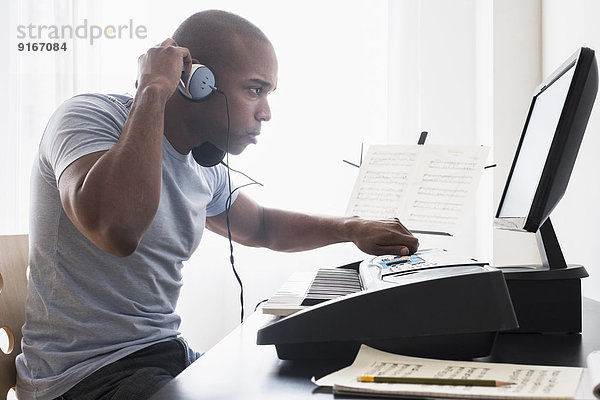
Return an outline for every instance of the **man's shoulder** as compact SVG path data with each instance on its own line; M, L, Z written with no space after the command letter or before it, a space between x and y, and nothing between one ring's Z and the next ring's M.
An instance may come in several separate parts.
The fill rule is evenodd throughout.
M76 95L64 101L55 111L50 119L46 129L45 135L54 131L70 130L73 128L84 128L88 130L101 129L107 129L120 132L128 116L133 98L122 95L111 95L96 93L85 93Z
M79 157L93 152L107 150L113 146L118 140L129 113L127 105L120 100L110 95L94 93L87 93L74 96L66 100L57 108L47 124L41 139L39 149L40 159L49 164L55 172L61 173L67 165Z
M122 94L82 93L83 94L78 94L64 101L58 109L65 109L80 108L86 110L92 110L112 112L116 111L123 112L128 112L134 97L124 94Z

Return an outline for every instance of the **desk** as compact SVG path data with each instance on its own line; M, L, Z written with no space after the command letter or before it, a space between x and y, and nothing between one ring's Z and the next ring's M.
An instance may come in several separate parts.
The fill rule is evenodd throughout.
M273 317L258 312L253 315L193 364L153 396L151 400L244 399L329 399L333 398L329 390L317 387L309 381L312 376L321 377L347 365L337 362L309 362L283 361L278 359L274 346L256 346L256 332ZM491 355L481 360L496 362L572 366L585 366L585 358L592 350L600 350L600 303L589 299L583 298L583 334L559 335L523 334L516 333L499 335ZM335 396L336 400L346 397Z

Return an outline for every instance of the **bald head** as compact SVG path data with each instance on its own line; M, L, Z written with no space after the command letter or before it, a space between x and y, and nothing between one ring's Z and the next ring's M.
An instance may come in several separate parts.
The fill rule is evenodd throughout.
M247 20L237 15L228 12L216 10L209 10L196 13L185 20L177 29L172 36L179 46L188 48L193 58L210 67L218 70L236 62L236 45L240 38L256 40L270 45L270 41L260 29Z

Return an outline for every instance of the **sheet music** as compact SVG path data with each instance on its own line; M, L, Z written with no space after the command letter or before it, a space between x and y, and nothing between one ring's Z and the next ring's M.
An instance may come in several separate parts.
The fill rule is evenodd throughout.
M401 213L406 188L420 158L424 146L370 146L361 167L347 211L347 215L357 215L367 218L388 218L397 216Z
M363 345L352 365L313 382L320 386L332 386L334 393L355 394L376 394L395 397L471 398L500 398L563 399L574 398L583 372L583 368L509 364L438 360L403 356L380 351ZM398 384L357 382L357 377L363 375L377 375L467 379L487 379L514 382L514 385L498 387L437 385Z
M475 192L490 148L481 146L403 145L379 145L370 147L360 170L347 210L346 215L357 215L367 218L385 218L398 217L410 230L423 230L453 233L462 221L465 213L473 203Z

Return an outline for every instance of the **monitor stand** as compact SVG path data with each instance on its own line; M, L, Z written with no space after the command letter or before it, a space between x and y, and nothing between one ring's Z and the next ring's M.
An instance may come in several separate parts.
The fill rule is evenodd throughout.
M560 333L580 333L582 325L581 320L582 311L581 306L581 278L587 277L588 273L583 266L566 263L549 217L540 227L536 234L542 265L521 265L498 267L503 271L520 327L515 332Z

